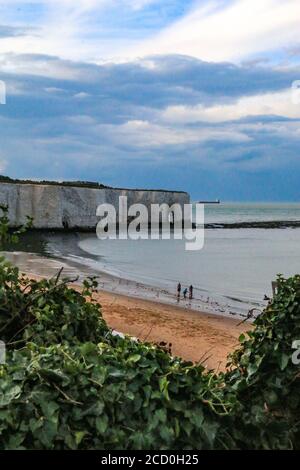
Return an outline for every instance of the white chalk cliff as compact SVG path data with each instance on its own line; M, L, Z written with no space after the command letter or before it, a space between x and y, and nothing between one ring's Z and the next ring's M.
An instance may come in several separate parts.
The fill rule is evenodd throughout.
M118 214L119 196L128 196L128 205L137 204L143 204L149 209L152 204L166 204L171 205L176 203L182 206L191 202L188 193L178 192L141 190L99 189L53 185L9 183L0 183L0 204L5 204L9 206L9 214L11 226L20 226L26 222L26 215L34 218L34 227L40 229L61 229L66 228L91 229L95 228L100 219L96 214L97 208L100 204L109 203L115 207Z

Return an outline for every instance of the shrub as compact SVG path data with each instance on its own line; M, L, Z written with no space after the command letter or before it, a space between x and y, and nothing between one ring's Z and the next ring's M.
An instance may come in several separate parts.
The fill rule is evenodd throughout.
M8 347L14 348L23 346L25 342L34 340L36 344L51 345L66 342L72 343L76 341L84 342L89 341L97 342L102 336L109 331L100 314L100 306L92 300L92 291L96 283L95 279L87 279L81 292L68 288L69 279L60 281L59 276L50 280L34 281L20 275L18 269L12 266L3 259L0 259L0 337L6 342Z
M300 448L300 368L292 362L293 351L292 347L294 342L300 339L300 276L297 275L289 279L285 279L281 276L278 277L278 291L273 300L261 315L255 320L255 329L240 338L241 348L232 355L230 366L233 370L227 374L225 378L227 386L231 386L236 392L236 398L242 414L245 427L242 442L236 434L236 441L240 447L285 448ZM237 421L234 427L238 427Z
M171 358L168 354L151 345L142 344L120 339L113 346L104 341L99 343L81 343L71 346L67 344L42 347L28 343L24 349L9 353L8 366L2 368L0 409L0 426L1 432L0 449L20 448L35 449L181 449L223 448L232 442L226 434L226 426L222 424L222 415L227 412L223 399L223 394L219 379L212 375L203 373L203 368Z

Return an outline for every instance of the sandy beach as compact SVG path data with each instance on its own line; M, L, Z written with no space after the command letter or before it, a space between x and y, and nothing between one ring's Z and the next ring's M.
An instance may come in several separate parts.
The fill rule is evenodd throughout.
M219 315L190 310L182 307L149 300L145 300L101 290L94 296L101 305L103 317L111 328L121 333L135 337L143 341L158 343L163 342L172 344L172 354L189 361L200 362L210 369L225 370L228 355L237 347L240 334L251 329L251 323L243 323L239 320L229 318ZM35 274L26 273L30 278L37 279L42 277ZM81 289L80 285L72 285L77 289Z
M150 301L127 297L122 295L100 292L98 297L103 309L103 315L108 324L113 328L119 331L136 337L142 340L171 343L173 354L194 362L202 362L209 368L217 368L224 369L226 365L226 358L238 345L238 336L251 328L251 324L247 323L240 324L240 321L211 314L195 312L183 308Z

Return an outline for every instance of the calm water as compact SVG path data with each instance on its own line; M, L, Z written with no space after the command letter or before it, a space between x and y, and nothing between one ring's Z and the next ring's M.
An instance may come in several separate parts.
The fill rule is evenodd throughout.
M206 223L231 223L254 222L286 221L300 221L300 203L279 203L275 204L271 203L267 204L252 203L244 204L233 203L229 204L211 205L207 205L205 209L205 219Z
M275 279L278 272L288 276L300 273L300 229L287 229L206 229L204 250L196 252L186 252L183 241L145 240L136 241L98 240L95 235L79 235L75 245L72 237L72 244L67 236L56 236L49 240L48 250L55 254L88 265L94 272L103 271L119 277L155 286L174 293L178 280L183 286L194 285L196 298L208 301L212 309L226 313L235 312L244 312L255 306L263 306L264 294L271 295L271 281ZM277 221L300 220L300 204L222 204L218 206L208 206L206 213L206 222L217 223L226 223L250 221Z

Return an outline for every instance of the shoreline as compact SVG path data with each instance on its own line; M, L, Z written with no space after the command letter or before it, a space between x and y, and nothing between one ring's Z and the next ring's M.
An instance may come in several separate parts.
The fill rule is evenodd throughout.
M93 259L85 258L77 254L61 256L59 252L56 256L42 256L34 253L16 252L5 252L5 256L22 271L31 273L38 276L50 277L53 276L63 267L63 276L72 278L78 277L79 284L84 278L94 276L98 279L98 289L102 291L128 296L135 299L144 300L180 308L188 312L191 311L219 316L226 318L233 318L242 320L246 318L248 311L239 311L228 308L217 300L217 295L214 299L209 292L194 296L193 300L184 299L182 295L178 301L176 291L172 292L167 287L151 285L144 282L120 276L107 270L95 270L93 266ZM76 247L71 247L76 254ZM233 300L238 302L238 298Z
M238 339L241 334L252 329L252 325L248 322L243 323L239 320L215 314L184 309L184 307L146 299L142 299L119 293L100 290L93 297L101 304L103 317L111 329L146 342L172 344L172 354L188 361L202 364L209 369L226 370L227 356L237 348L239 344ZM25 273L29 278L38 280L50 276L40 275L27 271ZM74 283L73 288L81 290L80 284Z
M228 222L224 221L209 221L205 220L203 227L206 229L216 230L221 229L281 229L290 228L300 228L300 219L294 219L254 220L244 220ZM37 227L33 226L28 229L28 233L63 233L61 234L77 233L88 234L96 232L96 225L69 225L51 226ZM178 194L189 194L183 191L153 190L140 190L136 189L132 191L150 191ZM171 232L175 229L174 223L166 224L166 225L160 222L154 226L160 229L166 226L170 228ZM106 187L100 189L110 189L131 191L130 189L123 189ZM150 220L146 225L148 226L149 234L151 233L152 225ZM134 219L134 217L129 217L127 221L127 228ZM192 221L191 226L194 231L197 227L197 224ZM18 229L20 225L11 225L11 228ZM118 220L116 223L116 229L119 230L120 226ZM186 225L183 219L181 223L182 229ZM209 205L212 203L204 203Z

